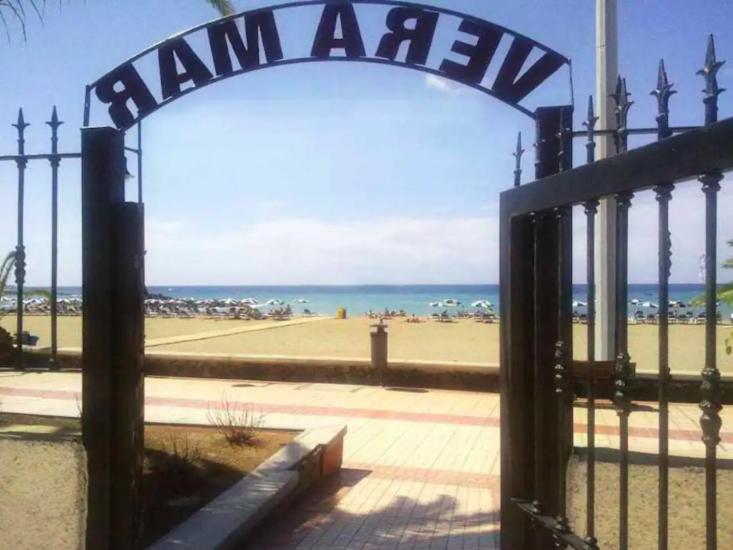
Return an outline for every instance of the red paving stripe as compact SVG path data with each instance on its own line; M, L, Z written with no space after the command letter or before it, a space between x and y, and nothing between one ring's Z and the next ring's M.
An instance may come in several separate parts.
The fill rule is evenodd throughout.
M434 484L487 489L491 490L498 487L499 477L494 475L447 470L399 466L395 466L355 462L345 462L343 468L370 471L368 477L391 480L421 482Z
M64 390L46 390L6 387L0 387L0 395L19 397L31 397L48 399L69 400L75 400L81 396L81 392L76 392Z
M296 415L321 416L333 416L353 418L361 418L385 420L394 420L423 423L435 423L457 425L499 427L499 419L494 417L486 417L463 415L440 414L374 409L262 403L237 401L231 403L248 407L262 413L278 413ZM75 392L60 390L47 390L20 388L0 387L0 395L66 400L77 399L79 394ZM199 409L208 409L216 406L219 402L208 400L184 398L147 396L145 401L147 405Z
M410 412L372 409L262 403L234 402L264 413L276 413L313 416L334 416L352 418L361 418L385 420L396 420L410 422L489 427L499 427L500 421L498 417L481 417L475 416ZM66 390L47 390L23 388L0 387L0 395L65 400L78 400L80 393ZM154 406L169 406L182 408L207 409L213 406L217 402L198 399L148 396L145 403ZM696 430L669 429L670 440L689 441L699 441L702 433ZM658 439L658 430L654 428L629 427L629 435L634 437ZM619 435L618 425L600 425L596 426L596 433L602 435ZM721 432L721 442L733 445L733 432ZM573 426L575 433L586 433L587 429L585 424L577 423Z
M423 423L434 423L458 425L499 427L499 418L462 415L423 413L377 409L279 404L248 402L237 402L263 413L279 413L297 415L322 416L334 416L352 418L361 418L385 420L394 420ZM188 408L208 408L217 403L211 401L185 398L150 397L145 399L147 404Z

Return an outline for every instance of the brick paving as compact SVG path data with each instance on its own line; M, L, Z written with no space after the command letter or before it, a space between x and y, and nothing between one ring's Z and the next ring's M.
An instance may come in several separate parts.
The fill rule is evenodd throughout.
M224 399L245 404L262 415L263 427L299 429L336 424L347 424L343 470L323 486L297 503L287 514L263 527L245 548L342 549L402 548L487 549L498 547L499 427L499 400L496 394L432 390L385 389L365 386L160 378L146 379L146 417L147 421L207 424L207 409ZM0 409L5 411L76 416L79 411L80 376L72 373L0 373ZM699 411L695 405L672 405L670 451L677 455L699 456L705 450L699 438ZM651 452L656 448L656 410L652 403L631 415L630 449ZM617 417L611 408L597 410L598 446L618 447ZM721 456L733 456L733 417L730 406L723 410L724 427L720 449ZM576 408L576 445L585 444L585 409Z

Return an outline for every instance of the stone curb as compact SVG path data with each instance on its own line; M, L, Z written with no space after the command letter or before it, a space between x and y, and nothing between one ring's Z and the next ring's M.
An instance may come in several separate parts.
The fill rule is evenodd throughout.
M148 376L257 380L312 383L329 383L379 385L379 374L369 359L326 357L317 358L269 355L243 355L235 354L185 353L155 350L145 352L145 371ZM478 391L499 391L499 366L494 364L446 362L398 359L392 359L383 374L383 383L389 386ZM66 348L59 351L59 363L62 369L78 369L81 354L79 349ZM26 354L29 367L47 364L48 351L39 350Z
M249 380L284 382L380 385L379 373L368 359L324 357L320 358L271 355L218 354L163 351L148 351L145 356L145 372L147 376ZM498 364L466 363L392 359L383 373L382 381L385 386L490 392L498 392L500 388L500 369ZM680 402L699 403L701 378L699 372L676 371L672 375L669 391L670 400ZM658 375L649 371L637 371L634 384L634 399L654 401L658 396ZM79 369L80 349L65 348L59 351L59 362L62 369ZM721 396L723 404L733 404L733 375L723 374L721 378ZM48 350L37 350L26 354L28 367L47 365ZM603 380L597 380L599 394L609 395L610 376L605 376ZM580 374L574 385L579 396L585 396L584 374Z
M147 550L221 550L233 548L257 526L272 514L284 509L296 498L316 484L339 470L343 459L343 441L347 430L345 426L330 426L305 431L238 482L195 513L188 519L150 546Z

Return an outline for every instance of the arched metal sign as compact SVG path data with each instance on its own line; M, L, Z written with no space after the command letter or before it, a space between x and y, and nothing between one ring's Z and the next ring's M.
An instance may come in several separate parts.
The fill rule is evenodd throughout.
M571 66L569 59L530 38L494 23L448 9L394 0L308 0L255 9L202 24L173 36L140 52L88 86L86 90L84 124L89 126L92 102L99 103L108 111L111 122L120 130L126 130L153 112L184 95L229 77L269 67L319 61L358 61L404 67L443 77L473 88L496 98L533 118L533 110L522 104L526 97L562 68ZM373 44L369 43L364 20L377 17L379 32ZM288 19L299 32L290 44L282 30ZM308 28L309 14L304 11L319 9L313 16L313 28Z

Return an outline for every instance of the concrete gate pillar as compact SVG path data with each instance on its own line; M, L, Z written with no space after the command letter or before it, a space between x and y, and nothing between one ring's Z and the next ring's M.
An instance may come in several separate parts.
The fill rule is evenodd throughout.
M125 175L124 134L115 128L82 128L82 256L83 266L82 435L88 461L88 505L86 547L100 550L137 548L140 535L140 498L143 454L144 384L143 365L144 347L143 208L141 204L125 202Z

